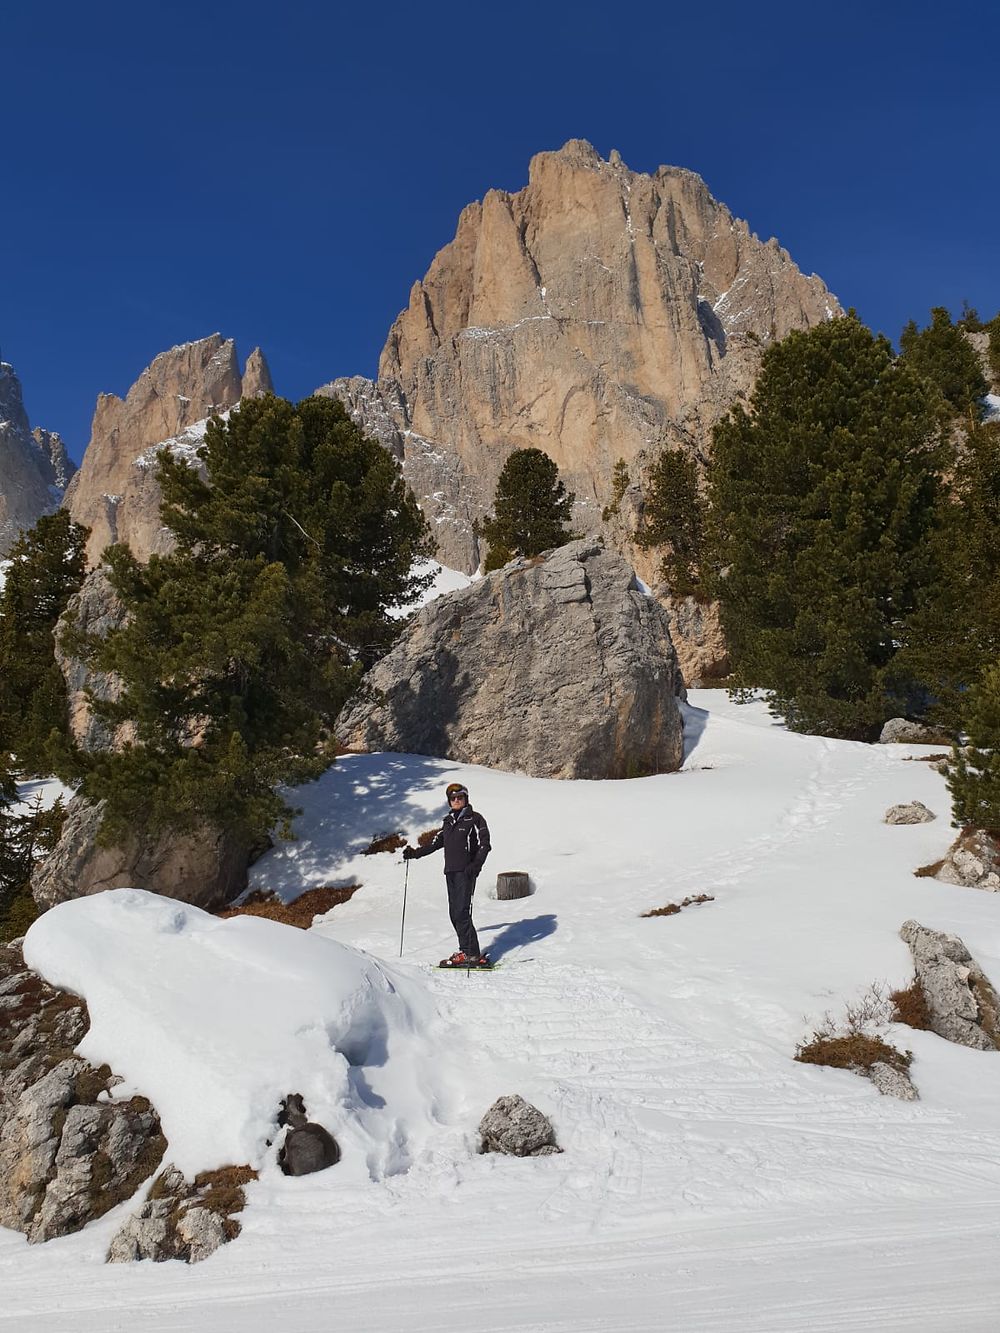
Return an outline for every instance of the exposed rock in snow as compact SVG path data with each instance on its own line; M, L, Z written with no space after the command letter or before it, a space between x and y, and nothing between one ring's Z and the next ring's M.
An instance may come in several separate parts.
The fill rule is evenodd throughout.
M917 800L908 803L893 805L886 812L884 816L884 823L892 825L908 825L929 822L935 819L936 815L923 803Z
M965 829L950 849L935 877L943 882L993 892L1000 892L1000 848L995 837L985 830Z
M914 962L917 978L926 1000L933 1031L950 1041L979 1050L995 1051L1000 1043L1000 1000L990 982L958 936L928 929L911 919L902 925L899 936L909 945Z
M115 1079L107 1065L97 1067L71 1052L89 1027L86 1008L79 999L48 986L26 967L19 949L7 945L0 954L0 1225L24 1232L32 1243L75 1232L131 1195L156 1168L166 1148L158 1117L146 1098L136 1097L120 1102L107 1100Z
M482 1152L496 1152L519 1157L550 1155L562 1151L556 1143L555 1132L551 1123L538 1109L516 1094L499 1098L484 1115L479 1126Z
M621 778L676 770L682 761L682 727L677 696L684 691L664 610L640 592L625 561L593 540L574 542L538 558L517 560L466 588L435 600L418 613L394 649L367 674L359 693L338 718L337 731L346 747L426 754L557 778Z
M878 743L883 744L900 743L942 745L951 745L951 738L939 728L901 718L890 718L884 725L880 734Z
M866 1072L869 1079L882 1094L902 1100L913 1101L918 1100L918 1093L907 1071L881 1061L872 1064Z

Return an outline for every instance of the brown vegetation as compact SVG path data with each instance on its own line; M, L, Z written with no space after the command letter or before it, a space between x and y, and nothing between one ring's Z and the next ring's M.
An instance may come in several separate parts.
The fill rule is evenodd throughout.
M645 912L640 915L644 918L668 916L678 914L684 907L714 901L714 896L705 894L699 894L686 897L679 903L669 903L662 907Z
M407 842L406 838L399 832L376 834L369 846L361 853L366 856L385 852L393 852L405 846Z
M885 1063L901 1071L907 1070L913 1056L908 1052L900 1052L878 1037L859 1032L853 1032L838 1036L828 1036L814 1033L810 1041L799 1046L794 1058L798 1061L854 1070L869 1070L874 1063Z
M422 832L417 839L417 844L419 848L427 848L439 831L439 827Z
M248 896L241 904L215 913L221 918L227 919L242 915L250 915L268 919L303 929L309 929L317 915L323 915L336 906L348 901L360 886L356 884L343 887L318 887L304 892L287 904L271 891L256 891Z
M909 987L890 992L889 998L893 1006L893 1021L920 1030L931 1030L930 1015L923 990L918 980L915 978Z
M918 868L913 872L915 877L935 877L941 869L945 863L945 857L934 862Z

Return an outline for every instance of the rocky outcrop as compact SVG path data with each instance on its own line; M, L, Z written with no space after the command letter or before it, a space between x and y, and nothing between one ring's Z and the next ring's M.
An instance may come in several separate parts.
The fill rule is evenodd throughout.
M929 822L936 818L935 814L920 801L915 800L908 803L894 805L886 810L883 820L887 825L910 825Z
M113 1238L107 1256L107 1262L118 1263L147 1259L158 1262L175 1259L193 1263L206 1259L222 1245L240 1234L241 1226L235 1215L243 1209L245 1202L244 1186L257 1177L257 1173L247 1166L226 1168L201 1174L190 1183L175 1166L167 1166L154 1180L146 1198L135 1214L127 1220Z
M910 919L901 927L900 936L909 947L914 961L917 982L924 996L932 1030L946 1039L975 1049L993 1051L1000 1047L1000 999L992 985L959 937L929 929Z
M129 1197L156 1169L166 1148L157 1114L146 1099L137 1096L121 1102L108 1099L116 1080L107 1066L97 1068L72 1053L90 1025L83 1001L51 987L26 968L18 947L0 947L0 1225L24 1232L32 1243L75 1232Z
M484 1153L495 1152L521 1157L551 1155L562 1151L557 1145L553 1126L544 1114L517 1094L499 1098L484 1115L479 1126L481 1145L480 1151Z
M625 560L592 541L578 541L534 559L520 559L461 590L436 599L418 613L393 650L366 675L360 692L338 718L337 734L348 747L415 752L547 777L570 778L621 778L677 770L684 755L678 693L684 691L665 613L656 601L640 592Z
M984 830L964 829L950 849L935 876L940 881L964 887L971 887L990 892L1000 892L1000 845L995 836Z
M22 531L31 528L40 517L58 508L74 468L58 435L38 428L32 431L23 403L21 384L11 365L0 361L0 557L6 555Z
M69 802L60 840L51 854L35 868L31 883L33 896L40 907L47 909L57 903L114 888L127 887L142 889L211 910L229 903L246 888L250 847L234 835L206 826L187 832L172 832L143 836L137 833L122 844L103 848L97 841L104 807L77 797Z
M358 378L335 380L319 391L341 397L354 419L402 460L406 478L433 525L443 563L471 573L481 558L472 525L489 510L502 464L513 448L539 447L553 458L578 502L573 526L584 535L601 529L616 463L623 458L638 486L662 444L671 443L704 462L712 426L751 388L767 341L842 313L819 277L804 277L776 240L762 242L711 195L701 177L680 168L661 166L652 175L631 171L614 152L607 162L585 141L575 140L531 160L528 184L515 194L493 189L462 212L454 239L439 252L388 333L375 383ZM649 585L656 583L656 557L633 549L634 527L608 535Z
M91 671L84 663L66 650L62 640L63 633L71 624L78 632L102 638L124 623L126 612L110 585L105 567L98 567L87 575L79 590L70 600L54 635L55 657L66 682L70 730L76 742L86 751L102 750L131 739L131 728L121 727L113 733L103 721L94 717L87 695L88 691L101 700L116 700L121 694L120 680L112 674Z
M940 728L898 717L890 719L884 724L879 737L879 744L910 744L951 745L951 738Z
M251 353L244 376L240 372L234 342L215 335L173 348L157 356L122 399L113 394L100 394L93 420L92 433L81 467L69 488L65 499L74 520L91 528L87 559L95 566L107 544L126 542L140 560L152 553L169 549L171 536L163 530L159 515L160 495L154 468L156 450L165 445L190 456L203 435L206 418L234 407L244 394L253 395L270 390L270 376L259 348Z

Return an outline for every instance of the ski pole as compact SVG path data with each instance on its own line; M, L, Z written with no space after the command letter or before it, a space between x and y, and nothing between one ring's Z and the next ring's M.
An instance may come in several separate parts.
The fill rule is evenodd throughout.
M400 940L399 956L402 957L403 953L403 942L405 923L405 917L409 863L408 859L405 863L404 884L404 892L402 910Z

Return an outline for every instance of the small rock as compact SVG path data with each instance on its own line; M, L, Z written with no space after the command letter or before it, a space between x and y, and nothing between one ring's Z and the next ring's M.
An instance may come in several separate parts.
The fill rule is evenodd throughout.
M536 1108L516 1094L499 1098L482 1118L479 1127L482 1152L497 1152L521 1157L547 1155L561 1151L555 1140L555 1133L550 1121Z
M911 1101L918 1100L918 1093L907 1072L885 1062L876 1062L867 1071L868 1077L881 1094L904 1100Z
M908 803L898 804L891 807L885 812L884 823L892 825L909 825L929 822L935 819L936 815L920 801L915 800Z
M1000 846L992 835L984 830L965 829L950 850L936 876L942 882L994 892L1000 891Z

